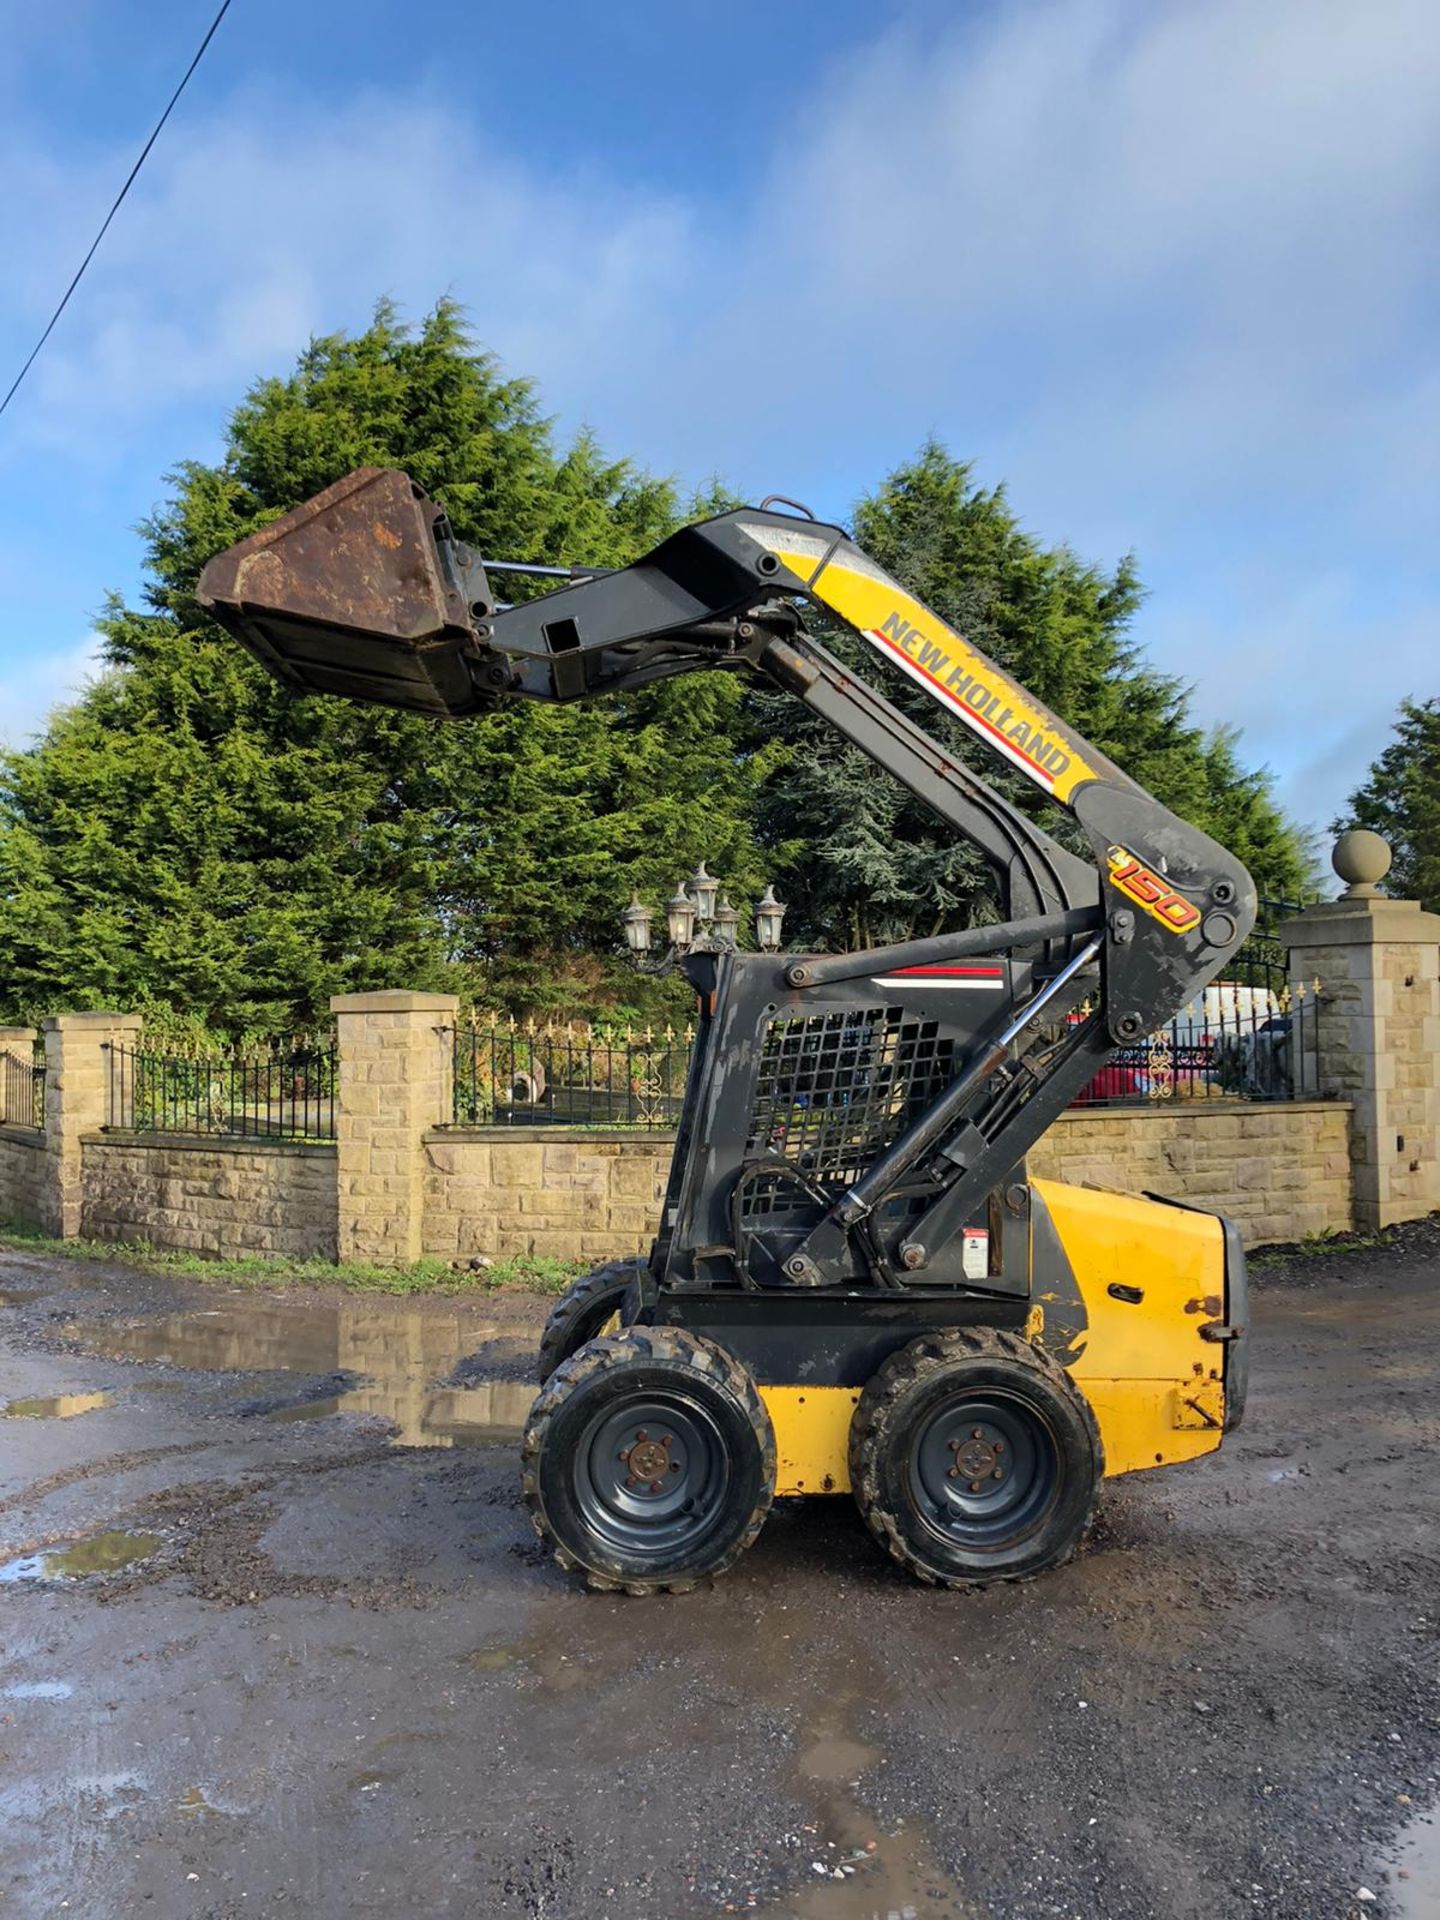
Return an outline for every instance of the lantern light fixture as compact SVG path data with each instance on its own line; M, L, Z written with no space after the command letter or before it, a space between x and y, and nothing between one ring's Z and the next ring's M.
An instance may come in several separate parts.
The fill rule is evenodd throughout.
M737 953L742 947L742 917L702 861L688 881L683 879L663 908L666 952L655 952L656 915L635 890L619 918L631 960L641 972L664 974L687 956L709 953ZM780 951L785 906L775 898L773 886L767 886L755 909L756 942L764 953Z
M682 881L666 906L667 929L671 945L681 951L688 949L693 942L697 913L696 903L686 891Z
M780 948L782 936L782 925L786 907L775 898L773 886L767 885L764 894L756 907L756 922L757 944L763 952L777 952Z
M652 942L652 913L640 900L637 892L633 892L630 903L621 916L627 946L633 954L643 954L650 951Z
M722 895L715 909L712 922L716 938L724 947L735 948L738 944L738 930L741 918L740 914L730 903L727 896Z
M707 924L714 921L719 883L709 874L703 859L686 885L695 905L699 920Z

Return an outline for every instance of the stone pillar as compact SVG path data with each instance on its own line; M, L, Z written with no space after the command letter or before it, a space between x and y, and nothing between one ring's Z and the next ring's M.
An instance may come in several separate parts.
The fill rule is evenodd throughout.
M41 1202L41 1230L63 1240L81 1235L82 1194L82 1138L108 1124L111 1048L115 1044L134 1044L143 1024L139 1015L104 1012L61 1014L43 1021L46 1071L44 1105L48 1176Z
M1293 993L1319 991L1313 1055L1299 1064L1305 1090L1353 1102L1350 1144L1356 1226L1372 1231L1440 1209L1440 919L1414 902L1382 897L1375 886L1389 868L1389 850L1375 834L1342 835L1334 854L1335 871L1351 883L1339 900L1311 907L1276 930L1289 952Z
M32 1061L36 1030L32 1027L0 1025L0 1057L9 1054L25 1065ZM29 1127L33 1124L32 1109L20 1110L18 1088L12 1087L10 1079L0 1065L0 1124ZM9 1103L14 1100L16 1111L9 1111Z
M425 1135L429 1128L452 1119L453 1033L459 1001L455 995L387 991L336 996L330 1002L337 1021L338 1259L399 1266L419 1258L423 1250Z

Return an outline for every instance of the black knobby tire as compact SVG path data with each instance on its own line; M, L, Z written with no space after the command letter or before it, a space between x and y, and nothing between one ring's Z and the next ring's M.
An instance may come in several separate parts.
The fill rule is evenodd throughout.
M892 1356L864 1388L850 1433L850 1471L856 1501L868 1526L895 1560L927 1583L956 1587L1022 1579L1059 1565L1074 1553L1089 1523L1103 1466L1103 1447L1092 1409L1057 1361L1015 1333L978 1327L922 1337Z
M638 1278L645 1261L633 1259L608 1263L574 1280L550 1311L540 1340L536 1365L536 1377L542 1387L561 1364L602 1330L617 1311L624 1325L638 1296Z
M775 1441L769 1415L746 1369L715 1343L675 1328L637 1326L592 1340L559 1367L534 1403L522 1441L522 1491L536 1530L565 1570L584 1574L592 1588L633 1593L683 1591L728 1569L756 1539L773 1502L776 1472Z

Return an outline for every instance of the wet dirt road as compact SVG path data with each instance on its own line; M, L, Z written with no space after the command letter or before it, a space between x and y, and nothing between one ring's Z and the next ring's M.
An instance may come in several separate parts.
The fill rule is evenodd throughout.
M1216 1459L1111 1485L1090 1550L1062 1572L1024 1588L948 1596L910 1585L881 1558L845 1500L780 1504L754 1552L713 1590L644 1601L580 1593L541 1556L517 1497L512 1435L529 1397L524 1375L543 1303L520 1297L419 1302L230 1293L0 1253L0 1916L446 1915L656 1920L739 1912L776 1920L1049 1916L1440 1916L1440 1523L1440 1269L1426 1247L1410 1254L1303 1264L1260 1289L1248 1427Z

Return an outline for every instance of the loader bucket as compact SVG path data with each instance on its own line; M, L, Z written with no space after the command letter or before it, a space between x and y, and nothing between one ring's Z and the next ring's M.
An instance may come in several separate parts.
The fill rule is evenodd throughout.
M442 717L472 711L479 704L464 656L477 652L469 605L457 577L443 513L398 469L361 468L210 561L199 578L198 599L270 672L297 692L338 694Z

